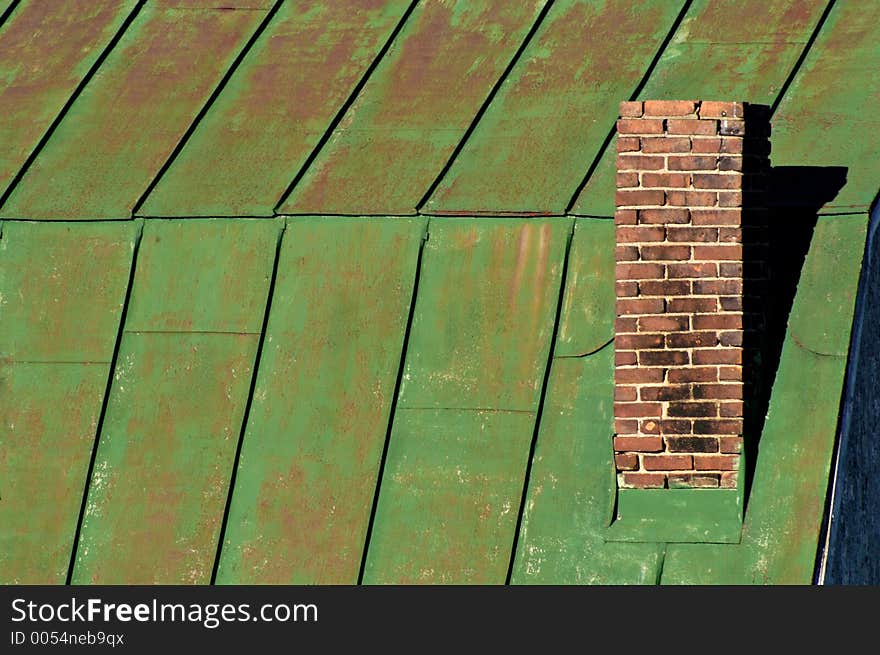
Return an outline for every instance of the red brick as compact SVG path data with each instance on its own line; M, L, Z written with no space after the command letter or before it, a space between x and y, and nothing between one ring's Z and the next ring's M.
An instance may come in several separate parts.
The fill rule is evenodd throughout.
M720 152L727 154L742 154L743 150L743 139L738 137L721 138Z
M634 134L638 135L645 134L662 134L664 131L664 121L661 119L644 119L624 118L617 121L617 130L618 134Z
M689 329L690 319L686 316L648 316L638 318L638 331L642 332L659 330L662 331L668 331L685 330Z
M615 354L615 366L633 366L637 364L637 354L634 352L624 352L616 351Z
M737 475L737 471L726 471L721 473L720 488L736 488L738 476Z
M667 237L670 242L710 242L715 243L718 239L718 228L696 228L671 226L667 230Z
M741 215L741 211L736 209L705 210L701 209L695 209L691 212L693 225L710 225L726 227L740 227L742 222Z
M733 174L693 173L693 186L697 189L731 189L736 190L742 188L742 176Z
M713 312L717 311L717 303L716 299L708 297L693 297L689 298L674 298L669 300L667 304L667 311L670 313L700 313Z
M743 162L742 157L732 156L724 156L719 159L718 168L721 171L733 171L742 172L743 168Z
M693 284L693 294L699 295L741 294L743 290L743 284L741 279L731 279L709 280L695 280Z
M739 366L722 366L719 370L719 379L725 381L742 381L742 368Z
M742 241L742 228L720 228L718 241L724 242L741 243Z
M615 368L615 381L617 384L626 383L632 383L639 384L663 382L665 370L659 367L655 368L636 367L634 368Z
M718 132L719 125L717 120L683 119L671 119L666 122L667 126L667 133L672 134L705 135L716 135Z
M723 419L719 420L694 420L694 434L710 434L714 435L727 434L737 435L742 434L743 428L743 423L741 419Z
M737 454L741 452L742 448L742 437L735 436L720 437L720 449L721 453L730 454Z
M717 403L709 402L673 402L668 405L667 414L671 417L717 417L718 409Z
M743 248L741 244L730 244L728 245L694 246L694 260L739 261L743 259Z
M619 209L615 211L615 225L635 225L637 222L637 211L633 209Z
M713 332L689 332L685 333L678 333L667 335L667 345L671 348L682 348L709 347L717 345L718 341L717 333Z
M616 454L614 458L617 470L622 471L626 471L635 470L639 468L638 455L631 453L623 453L619 454Z
M727 192L719 192L718 207L741 207L743 203L742 198L742 193L738 191L731 191Z
M637 297L639 293L639 287L637 282L617 282L615 286L616 296L620 298L627 297Z
M663 450L663 442L661 437L625 437L615 436L613 440L613 447L615 451L622 452L659 452Z
M665 344L665 336L661 334L641 334L637 335L631 334L625 334L615 336L615 347L622 350L629 350L663 348Z
M728 399L741 400L743 396L742 384L705 384L694 387L694 399L705 399L724 400Z
M720 485L720 475L711 473L696 474L686 473L671 473L668 477L669 488L673 489L678 488L718 488Z
M668 380L670 383L681 382L712 382L718 380L718 369L714 367L693 367L684 369L673 369L668 372Z
M693 361L695 365L707 364L742 364L742 348L712 348L714 349L697 350L693 351Z
M660 401L683 400L690 399L691 393L691 386L687 384L683 385L644 386L639 389L639 396L641 401Z
M663 264L638 262L640 263L618 263L616 266L616 279L621 280L656 279L661 279L665 277L665 268Z
M676 366L685 365L690 362L689 354L685 351L670 351L649 350L638 352L639 366Z
M615 257L617 262L636 261L639 259L639 251L638 247L632 246L616 246L615 251Z
M641 179L641 185L643 188L656 187L668 187L685 188L690 186L690 174L686 173L653 173L647 172L642 174Z
M693 457L695 470L720 470L724 471L735 470L738 468L738 455L702 455Z
M743 263L721 263L719 266L719 276L723 277L742 278L743 274Z
M688 153L691 149L691 143L689 137L645 137L641 139L641 148L643 153Z
M622 171L631 170L629 171L656 170L663 169L666 163L665 157L661 156L631 155L618 155L617 160L617 170Z
M624 473L622 476L624 486L636 488L665 488L666 476L663 474L641 473Z
M743 136L745 133L745 128L744 121L740 120L732 120L729 118L719 120L719 126L718 133L723 136Z
M692 431L692 421L679 419L663 419L660 423L660 432L664 435L673 435L690 434Z
M655 419L651 419L647 420L639 420L639 429L640 433L645 434L660 434L660 421Z
M743 346L743 334L740 330L735 332L723 332L720 336L720 344L724 346Z
M732 402L724 402L719 404L719 412L721 417L738 418L744 416L744 405L742 401L734 401Z
M742 329L742 316L734 314L716 314L712 315L698 315L693 318L694 329L697 330Z
M635 434L638 430L638 421L633 419L616 419L614 421L614 430L616 434Z
M639 151L641 147L640 139L637 137L626 137L618 136L617 141L617 153Z
M683 280L676 281L664 280L659 281L651 280L638 281L638 290L641 296L663 296L688 295L691 291L691 282Z
M694 138L692 141L692 147L691 149L693 153L717 153L720 151L721 143L721 138Z
M661 190L640 190L618 190L615 195L615 199L617 206L621 207L628 206L634 206L663 205L665 201L665 193Z
M639 186L639 177L637 172L624 172L622 173L617 173L616 182L618 188L630 188Z
M700 155L692 156L672 156L668 157L668 169L672 171L678 170L681 171L709 171L716 170L717 164L717 157Z
M670 470L685 470L693 468L693 457L690 455L675 455L662 454L658 455L645 455L643 458L643 465L645 469L649 471Z
M667 190L667 205L674 206L700 207L701 208L714 207L717 203L718 196L717 192L711 191L677 191Z
M653 209L640 209L638 212L638 220L640 224L677 224L688 223L690 220L690 214L688 210L684 209L662 208L657 208ZM664 193L661 191L647 191L644 193Z
M626 386L616 385L614 391L614 400L618 402L626 402L638 400L638 391L636 387L632 386Z
M667 267L667 275L670 279L677 278L691 278L708 277L713 278L718 276L718 266L714 263L679 263L677 264L669 264Z
M717 438L711 437L689 436L666 436L667 450L671 452L702 453L717 453L719 450L719 443Z
M616 230L616 239L618 243L656 242L665 240L666 232L665 228L661 226L651 227L643 227L621 227Z
M617 301L616 308L617 314L621 315L644 314L661 314L664 310L664 300L655 298L638 298L636 299L622 299Z
M643 114L643 105L642 101L622 101L619 106L619 115L623 117L641 117Z
M638 319L634 317L617 317L615 320L615 333L617 334L637 331L637 323Z
M739 118L743 117L743 104L739 102L702 101L698 111L701 118Z
M719 300L721 306L723 310L728 311L741 311L743 307L742 306L742 297L721 297Z
M650 116L673 117L682 117L696 114L696 101L664 100L648 100L644 102L644 116Z
M638 248L642 260L650 261L655 260L678 261L685 261L690 259L691 251L691 247L684 245L645 245Z
M614 416L617 418L634 418L659 417L662 411L662 406L658 403L649 403L635 402L631 403L623 402L615 402L614 407Z

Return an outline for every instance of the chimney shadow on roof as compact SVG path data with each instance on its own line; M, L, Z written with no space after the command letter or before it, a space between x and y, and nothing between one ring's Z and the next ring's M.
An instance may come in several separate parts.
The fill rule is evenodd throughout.
M847 180L847 167L769 166L770 141L769 108L750 104L746 117L748 138L744 139L743 166L744 183L742 225L743 261L743 305L744 327L743 342L744 424L743 441L745 467L743 471L746 510L754 477L760 440L779 363L789 317L804 261L810 246L820 209L837 195Z

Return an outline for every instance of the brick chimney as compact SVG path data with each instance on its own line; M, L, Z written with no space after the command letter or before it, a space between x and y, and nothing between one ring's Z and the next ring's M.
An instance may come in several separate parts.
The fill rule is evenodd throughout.
M742 226L744 181L743 168L747 105L736 102L682 101L622 102L617 127L616 257L615 394L615 460L620 488L736 488L743 442L743 259Z

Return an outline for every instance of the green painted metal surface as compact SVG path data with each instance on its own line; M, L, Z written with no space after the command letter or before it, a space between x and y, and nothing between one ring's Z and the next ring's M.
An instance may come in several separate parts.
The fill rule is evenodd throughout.
M210 580L234 459L250 385L280 229L279 221L186 220L182 221L147 221L136 267L130 309L120 347L91 480L73 574L74 583L206 583ZM219 288L225 305L211 304ZM165 275L177 281L173 288L161 283ZM233 320L241 313L243 322Z
M537 219L527 222L512 220L448 219L431 219L428 242L425 247L418 297L400 392L400 407L510 410L535 411L550 346L566 244L571 228L571 219Z
M736 100L768 105L773 103L807 42L827 3L823 0L696 0L661 56L640 95L639 99L679 99ZM573 214L611 217L614 212L615 162L616 153L613 141L570 210ZM776 136L774 132L773 140L774 162L778 164ZM607 121L608 128L613 128L613 122Z
M667 0L645 0L627 3L610 0L566 0L555 2L547 16L443 180L425 206L425 211L436 213L523 213L562 214L617 117L619 100L631 96L684 4Z
M74 229L67 223L44 224L5 222L0 240L0 583L60 584L65 581L99 415L107 382L138 228L132 224L91 224Z
M314 149L338 110L342 107L410 4L410 0L388 0L367 5L355 0L328 2L285 2L187 142L182 151L139 210L140 215L167 216L217 216L270 215L292 179Z
M781 103L774 118L773 133L774 165L847 166L847 183L836 197L825 205L822 213L866 212L880 191L880 163L876 139L871 136L880 133L880 117L869 109L880 103L880 17L880 3L837 2L801 69Z
M604 536L614 509L616 483L612 449L613 349L609 346L588 357L556 357L553 361L539 435L537 440L511 580L512 584L656 584L659 574L664 544L604 543Z
M585 355L595 352L610 342L614 335L615 299L614 281L615 277L614 225L605 219L576 219L569 257L566 287L564 293L558 333L554 353L556 357Z
M301 181L280 207L281 213L399 214L411 214L438 175L537 18L546 0L524 3L495 0L449 0L445 2L419 2L400 34Z
M852 319L855 293L864 246L867 215L820 218L806 262L804 266L760 444L754 481L747 505L741 545L733 547L685 545L669 546L662 582L677 584L809 584L812 579L838 419L840 400L846 365L846 354L813 352L809 346L825 343L829 329L836 330L835 339L848 343ZM800 344L794 334L805 325L805 316L815 325ZM828 290L836 291L829 299Z
M130 216L131 209L164 164L198 112L264 16L264 11L228 11L221 8L226 3L198 2L151 2L146 4L86 88L69 109L61 123L2 207L2 216L35 219L118 219Z
M217 583L353 584L357 582L397 378L425 219L302 218L289 220L280 254L279 267L249 422L244 439L217 578Z
M56 2L25 0L12 13L0 31L0 144L0 197L4 194L51 124L136 4L135 0L101 0L85 4L76 0L63 0ZM47 39L51 39L52 47L46 47Z
M364 576L366 583L503 583L506 576L555 315L565 249L571 225L568 219L529 222L444 219L432 219L422 262L417 301Z

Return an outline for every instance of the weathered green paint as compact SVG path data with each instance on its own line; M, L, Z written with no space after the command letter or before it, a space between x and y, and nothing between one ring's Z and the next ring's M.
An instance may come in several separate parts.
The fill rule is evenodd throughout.
M615 247L614 224L605 220L584 218L576 220L569 256L566 287L564 293L558 333L554 353L556 357L585 355L596 351L610 342L614 335L615 299Z
M217 583L354 584L357 580L390 415L425 219L324 218L289 219L281 250L277 277L248 427L244 439L217 579Z
M798 74L774 116L773 147L773 164L827 166L838 165L848 167L847 183L836 197L825 205L822 213L865 212L877 196L880 185L880 162L876 136L880 131L880 117L870 109L880 102L880 3L837 2Z
M449 0L419 3L391 47L310 168L280 208L281 213L400 214L410 214L433 183L532 26L547 0L525 3L502 0Z
M799 344L794 337L801 315L820 325L806 339L825 334L824 325L839 330L835 338L848 342L865 236L867 215L820 218L803 270L762 436L752 489L747 502L742 544L735 547L669 546L662 582L678 584L809 584L812 579L838 419L839 406L846 365L846 354L812 352L807 344ZM829 306L828 290L833 288L835 301ZM848 258L854 263L840 266Z
M110 366L109 362L81 363L22 363L0 360L0 584L64 584L66 576L99 415Z
M280 221L250 220L147 221L137 263L129 313L121 343L89 490L73 577L75 583L205 583L209 582L255 360L280 228Z
M745 101L772 105L828 2L822 0L696 0L659 59L639 98L644 99L692 99ZM614 211L615 167L616 149L613 141L573 205L572 214L612 217ZM778 162L775 132L773 138L774 164ZM608 121L605 128L613 130L613 121Z
M364 578L365 584L503 584L507 573L535 419L534 413L491 410L464 410L448 409L410 410L398 408L386 460L379 501L370 543Z
M227 220L223 219L157 220L146 219L138 258L136 279L125 326L127 331L169 331L176 332L199 331L257 333L261 330L267 294L283 219L272 220L252 219Z
M317 145L332 119L353 90L409 5L411 0L387 0L368 5L357 0L326 2L311 1L284 3L175 160L140 209L138 214L158 216L197 216L271 215L284 190Z
M566 244L571 227L571 219L496 220L432 218L423 260L418 299L400 392L400 406L414 408L454 408L532 411L536 409L552 335Z
M613 349L609 346L588 357L556 357L553 361L539 434L537 439L511 582L515 584L653 584L657 581L664 544L605 544L603 537L613 512L616 483L612 449Z
M549 353L566 245L571 224L569 220L489 221L482 219L432 219L423 257L417 298L400 391L365 571L364 582L503 583L506 576L542 382Z
M209 583L258 341L257 335L223 335L192 333L124 334L89 489L72 581L79 584L204 584Z
M64 223L33 223L5 221L0 244L0 356L20 361L109 362L112 354L129 277L133 247L140 226L133 223L120 224L92 222L87 225Z
M265 15L265 11L223 11L224 2L150 2L145 5L101 67L71 107L47 143L12 192L2 210L2 216L36 219L116 219L129 217L133 206L163 165L232 62Z
M619 489L618 494L616 518L605 534L606 541L650 542L669 542L740 543L743 505L741 493L736 489Z
M86 3L75 0L59 0L51 3L40 0L24 0L12 13L0 31L0 144L0 197L5 192L51 124L135 5L136 0L102 0ZM0 15L6 9L0 5ZM53 47L45 47L50 41Z
M137 225L89 223L72 231L71 225L6 222L0 240L0 583L62 584L65 580L85 482L126 291Z
M642 0L625 3L614 0L562 0L555 3L456 160L425 207L425 211L442 214L505 213L563 214L607 135L609 126L617 117L619 100L631 96L683 5L684 1Z

